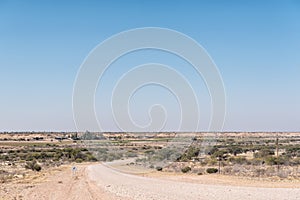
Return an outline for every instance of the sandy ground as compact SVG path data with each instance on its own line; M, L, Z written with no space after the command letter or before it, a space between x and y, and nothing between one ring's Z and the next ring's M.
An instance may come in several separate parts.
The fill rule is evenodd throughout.
M47 180L40 184L37 184L36 186L24 191L22 194L24 200L64 200L68 199L77 200L105 200L107 199L118 200L122 199L115 195L107 192L102 188L97 186L97 185L93 180L89 178L88 173L89 168L88 165L78 165L77 168L76 174L72 173L71 166L61 172L49 177Z
M196 199L207 200L224 200L233 200L238 199L249 200L251 199L262 200L293 200L300 199L300 186L299 182L270 182L255 180L247 180L236 177L232 177L216 175L202 175L204 176L169 174L160 172L141 174L132 174L124 173L120 167L118 170L110 166L116 166L112 164L107 165L99 164L83 164L77 166L78 170L76 175L72 174L71 166L65 167L55 172L50 173L35 182L31 182L18 190L12 185L7 189L1 184L0 199L46 200L63 200L67 199L74 200L96 199L103 200L155 200L192 200ZM5 199L3 195L3 188L5 188L7 194L10 194L11 198L7 195ZM14 193L18 195L12 195Z

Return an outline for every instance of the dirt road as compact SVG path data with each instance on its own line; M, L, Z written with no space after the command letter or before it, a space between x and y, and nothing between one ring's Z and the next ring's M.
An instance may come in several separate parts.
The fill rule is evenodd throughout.
M89 178L88 174L88 167L83 165L77 167L78 169L74 175L71 169L65 170L61 172L49 177L47 181L40 184L24 192L21 196L24 197L21 199L32 200L92 200L97 199L106 200L110 199L115 200L120 200L122 199L113 194L106 192L103 188L99 187Z
M152 177L146 177L122 173L111 168L101 164L96 165L82 166L78 167L77 177L72 176L71 170L59 173L52 177L48 181L28 190L24 192L23 197L30 200L35 199L44 200L53 199L72 199L77 200L90 199L113 200L123 199L134 200L147 200L151 199L160 200L199 200L197 199L206 200L222 200L226 199L231 200L239 199L248 200L253 199L260 200L293 200L300 199L300 188L271 188L236 186L221 184L209 184L184 181L180 178Z

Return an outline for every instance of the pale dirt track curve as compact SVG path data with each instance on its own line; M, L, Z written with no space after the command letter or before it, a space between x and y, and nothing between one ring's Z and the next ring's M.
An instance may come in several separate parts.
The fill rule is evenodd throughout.
M67 199L78 200L92 199L111 200L125 199L130 200L197 200L241 200L239 199L248 200L300 200L300 188L269 188L243 187L227 185L219 185L195 183L179 181L163 178L151 178L128 174L123 173L112 169L104 165L98 164L97 165L81 166L77 174L78 178L72 177L71 171L64 171L50 178L48 182L39 185L23 193L24 199L52 200L63 200Z

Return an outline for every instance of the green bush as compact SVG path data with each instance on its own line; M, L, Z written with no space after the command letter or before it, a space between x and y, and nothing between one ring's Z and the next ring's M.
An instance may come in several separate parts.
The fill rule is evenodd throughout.
M191 160L199 155L200 149L192 146L190 146L183 155L180 156L178 160L182 162L187 162Z
M276 164L283 165L289 165L290 163L289 159L287 158L289 157L281 156L279 158L271 156L270 156L265 159L265 163L268 165L278 165Z
M218 169L216 168L208 168L207 167L206 172L210 174L217 173L218 171Z
M266 158L265 161L267 165L276 165L277 163L277 158L275 157L270 156Z
M191 167L187 166L183 168L180 170L184 173L188 173L187 172L191 171Z
M227 148L229 153L235 155L233 156L237 156L237 154L241 154L243 151L244 150L240 147L236 146L231 146Z
M87 160L93 162L97 161L97 158L92 155L87 154L89 155L87 155Z

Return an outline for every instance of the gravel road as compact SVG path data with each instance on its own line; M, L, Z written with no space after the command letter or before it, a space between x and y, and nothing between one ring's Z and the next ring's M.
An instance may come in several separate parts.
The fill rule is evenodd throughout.
M248 200L295 200L300 199L300 188L267 188L245 187L226 185L222 185L202 184L178 181L176 179L168 180L161 178L155 178L143 177L135 175L127 174L117 171L103 165L88 166L89 176L98 186L115 195L135 200L148 200L153 199L158 200L199 200L197 199L206 200L241 200L239 199Z
M209 184L196 182L191 182L183 180L180 176L173 176L169 178L165 176L156 175L155 177L127 174L116 170L102 164L84 165L78 166L78 172L74 178L70 170L64 170L50 177L43 182L22 192L22 199L35 200L65 200L69 199L76 200L90 200L94 199L105 200L190 200L242 200L300 200L300 190L299 185L294 188L274 188L235 186L227 184L220 184L211 182L211 176L206 177L210 182Z

